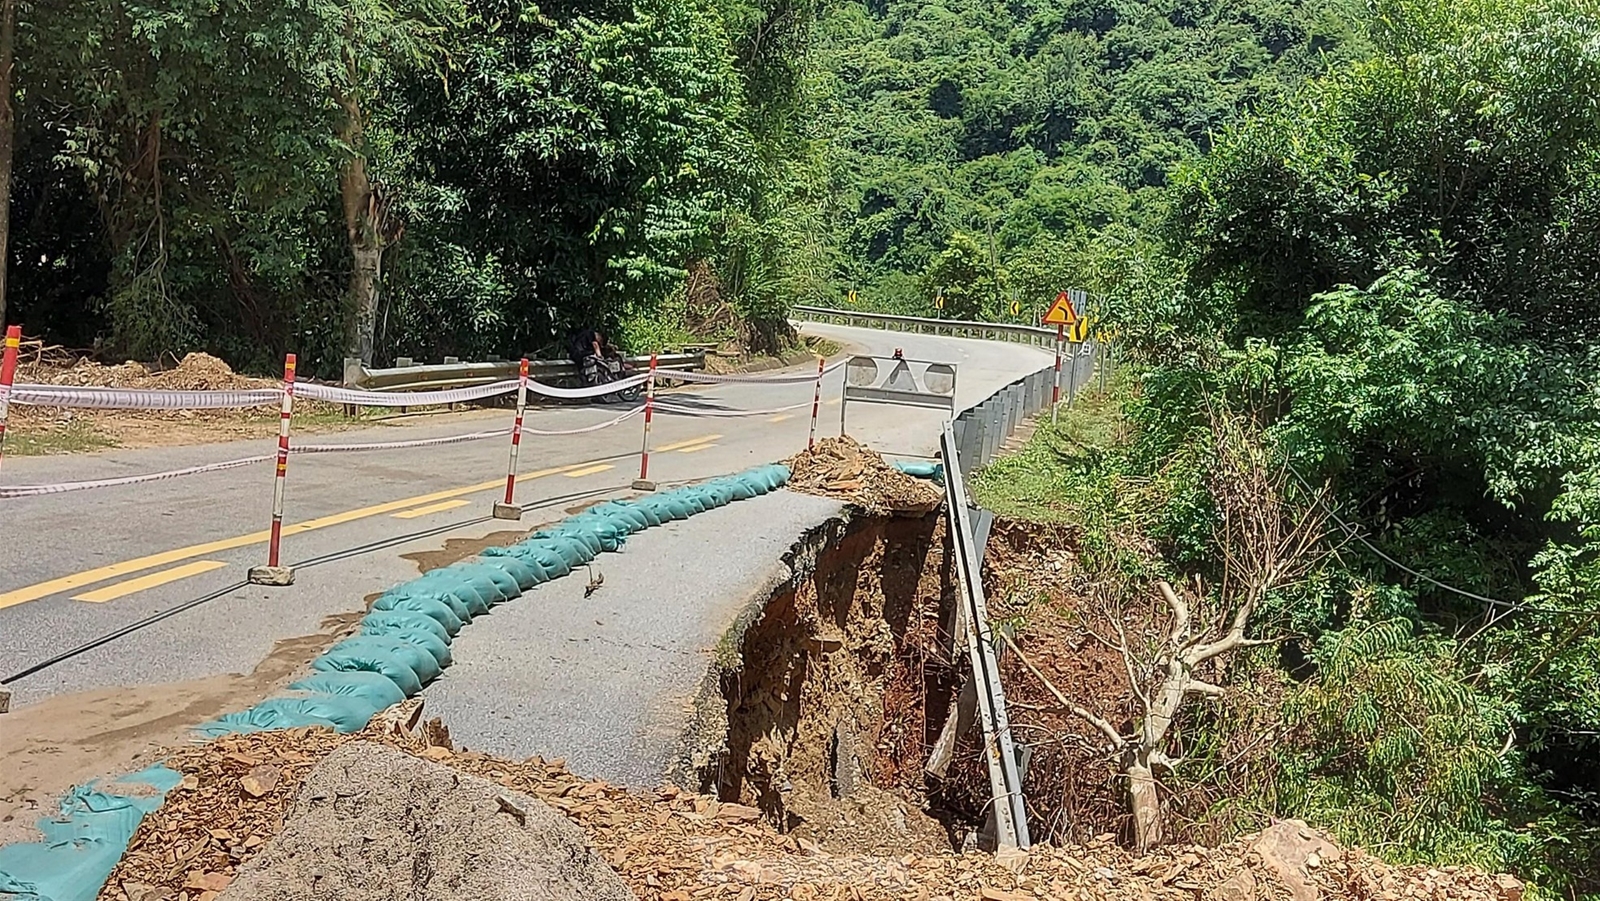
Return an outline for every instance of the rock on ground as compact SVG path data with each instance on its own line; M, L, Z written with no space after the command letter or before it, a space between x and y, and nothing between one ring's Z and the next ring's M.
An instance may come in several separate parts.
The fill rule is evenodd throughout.
M310 897L360 901L633 901L634 896L612 870L586 847L584 836L575 826L537 799L500 787L487 780L373 742L357 741L342 745L310 772L280 833L262 853L245 865L217 901L301 901Z

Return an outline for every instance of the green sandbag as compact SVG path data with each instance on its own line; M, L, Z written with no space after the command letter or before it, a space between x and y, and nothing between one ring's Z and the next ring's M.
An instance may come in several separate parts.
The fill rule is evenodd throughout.
M94 783L76 786L64 798L56 815L42 817L36 824L43 840L39 842L11 844L0 848L0 896L15 896L21 901L95 901L145 814L161 806L164 795L181 782L181 774L162 766L119 778L113 785L144 784L155 790L134 796L102 791Z
M378 604L390 598L413 598L431 600L446 605L462 624L470 623L474 617L468 602L463 597L473 598L471 605L487 610L487 604L466 591L457 592L449 589L439 582L424 584L413 581L393 588L383 594L374 605L374 609L381 609Z
M443 643L448 645L451 639L449 632L436 620L424 614L412 611L386 611L371 611L362 618L363 629L368 624L379 624L404 628L425 630L434 635Z
M544 581L542 568L518 556L486 556L481 559L484 564L496 568L510 576L517 584L520 591L525 591Z
M664 517L657 505L640 502L630 505L631 510L646 523L646 527L652 527L659 526L666 519L670 519L670 516Z
M484 580L464 578L448 568L432 571L418 578L395 587L386 593L425 596L444 596L465 622L487 612L496 595L494 587Z
M433 655L419 645L393 637L370 635L357 635L333 646L327 654L355 649L386 652L398 656L418 677L420 683L426 685L441 674L442 669Z
M609 517L595 514L585 514L580 516L573 517L564 522L563 526L572 529L581 530L598 538L602 551L615 551L626 539L632 530L625 524L621 524Z
M614 501L596 506L587 512L592 514L607 517L620 525L625 523L631 532L643 530L651 525L644 513L635 505L628 503Z
M603 550L599 538L591 532L562 523L552 528L535 533L536 538L561 540L578 544L583 548L583 555L574 560L568 552L563 556L569 559L571 566L575 567L591 560Z
M426 650L434 659L440 668L448 667L453 662L449 644L425 629L418 629L378 623L370 623L364 620L360 634L394 638L411 643Z
M514 578L502 570L477 560L471 560L449 566L435 572L453 575L456 578L466 580L476 590L483 595L488 605L492 606L519 597L522 591Z
M646 511L647 515L653 515L660 523L664 523L683 518L687 513L682 511L681 504L672 497L670 492L639 499L637 506Z
M933 480L942 483L943 479L943 465L938 463L929 461L894 461L892 466L899 471L917 478Z
M733 501L733 491L726 483L719 479L707 483L701 486L702 493L713 500L717 506L724 506Z
M318 673L295 682L288 686L290 690L317 694L354 697L370 705L378 712L405 700L405 696L389 678L374 672L354 671L350 672L330 672Z
M421 681L415 671L405 662L405 658L387 652L381 648L365 647L355 647L329 652L313 660L311 666L317 672L346 672L359 671L374 672L389 678L406 697L411 697L421 691ZM419 655L426 657L426 653L413 647Z
M433 619L445 628L448 635L453 637L460 631L464 624L462 619L456 615L454 606L443 601L427 597L413 597L386 594L376 599L372 606L372 611L400 611L421 613Z
M304 712L271 706L266 701L255 707L244 711L229 713L195 727L193 731L205 737L212 738L233 734L249 734L258 732L313 727L323 727L338 731L338 724L325 716L314 716Z
M576 544L564 542L559 544L542 539L533 539L514 546L519 558L544 569L546 580L563 577L574 567L564 550L579 548Z
M253 720L266 714L278 722L290 722L301 719L306 721L301 725L319 725L321 720L333 723L336 731L345 734L361 730L381 708L374 708L362 699L351 696L321 695L306 695L271 698L245 711L245 715ZM278 726L273 728L298 728L302 726L297 725L292 727Z
M727 480L727 484L732 496L733 500L740 501L752 499L762 492L751 479L746 476L740 475Z
M702 492L695 490L696 486L690 486L680 490L676 493L691 511L691 515L697 515L713 508L710 499Z
M421 589L447 592L466 606L469 616L475 616L487 611L492 604L498 602L497 591L494 585L483 579L464 579L450 567L433 570L397 587L408 589Z

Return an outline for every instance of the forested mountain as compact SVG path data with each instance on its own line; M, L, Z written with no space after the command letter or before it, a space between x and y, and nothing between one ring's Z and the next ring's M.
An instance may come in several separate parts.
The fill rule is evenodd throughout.
M1078 281L1074 270L1096 233L1113 226L1140 227L1160 218L1169 170L1207 150L1213 134L1257 107L1285 98L1305 79L1365 51L1365 25L1346 0L1074 0L1001 3L990 0L878 0L835 4L821 18L817 51L827 120L831 126L838 289L857 289L862 303L930 314L941 289L947 299L946 315L1010 316L999 295L1020 300L1029 319L1059 290Z

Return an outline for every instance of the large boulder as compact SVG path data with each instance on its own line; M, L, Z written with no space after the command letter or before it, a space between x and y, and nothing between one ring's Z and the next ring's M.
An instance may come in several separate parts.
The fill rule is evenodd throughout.
M246 864L217 901L303 901L312 897L358 901L634 901L634 897L614 871L586 846L581 831L537 799L380 744L361 741L341 745L309 774L280 833L263 852Z

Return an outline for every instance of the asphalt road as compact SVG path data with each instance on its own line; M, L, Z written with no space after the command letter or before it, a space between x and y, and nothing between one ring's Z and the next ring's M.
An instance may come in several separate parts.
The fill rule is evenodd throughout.
M563 752L593 773L637 781L661 744L655 739L704 670L704 652L802 529L837 509L829 502L782 492L637 535L624 552L601 559L607 585L587 607L581 603L581 580L570 577L503 608L458 638L456 664L427 694L467 744L506 753ZM518 502L533 505L520 524L469 521L487 516L504 482L507 438L408 450L294 457L290 466L283 556L287 563L401 538L395 545L300 570L294 587L240 589L15 682L16 705L65 692L247 672L283 638L316 633L326 616L362 610L364 598L416 575L417 565L401 555L438 549L447 538L472 538L561 518L567 509L603 496L624 496L638 469L640 422L571 437L524 436ZM243 580L247 567L263 562L273 474L269 463L142 485L0 501L0 678L150 615ZM785 457L805 447L809 409L740 418L657 416L650 475L662 483L702 479ZM1050 362L1046 352L1014 345L817 325L805 330L844 342L848 348L956 363L958 407L974 404L1007 382ZM269 440L5 461L5 483L31 484L151 472L271 452ZM891 455L932 454L942 416L930 410L850 405L850 434ZM810 401L811 385L736 384L672 392L672 401L707 411L767 410ZM494 410L422 419L310 439L316 443L410 440L509 426L510 412ZM528 416L531 429L566 429L604 422L621 409L601 406L539 409ZM819 435L838 434L842 373L826 381ZM449 531L408 540L404 536L465 523Z

